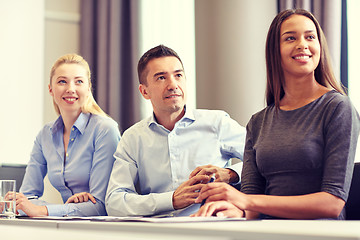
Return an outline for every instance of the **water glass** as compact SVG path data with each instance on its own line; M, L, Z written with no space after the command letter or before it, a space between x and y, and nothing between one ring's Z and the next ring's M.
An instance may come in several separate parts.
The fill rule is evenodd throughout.
M4 219L14 219L16 215L16 180L0 180L0 218Z

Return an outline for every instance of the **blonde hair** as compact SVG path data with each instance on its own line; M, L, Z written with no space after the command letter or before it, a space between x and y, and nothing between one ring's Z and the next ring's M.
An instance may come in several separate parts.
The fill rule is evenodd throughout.
M98 105L95 100L92 93L91 74L89 66L86 60L81 56L73 53L74 54L68 54L64 55L58 59L57 60L52 67L50 74L50 88L52 83L51 81L53 76L54 76L56 69L62 65L63 64L77 64L81 66L86 70L89 83L90 91L88 98L85 102L83 106L81 107L81 111L84 113L90 113L108 117L108 116ZM60 115L60 110L53 98L53 102L54 108L57 114Z

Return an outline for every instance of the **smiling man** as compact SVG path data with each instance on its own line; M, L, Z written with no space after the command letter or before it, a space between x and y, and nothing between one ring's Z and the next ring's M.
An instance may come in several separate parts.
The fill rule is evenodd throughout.
M144 98L151 101L153 108L153 115L134 125L124 132L123 136L114 155L116 159L108 187L106 199L106 207L108 215L117 216L146 216L167 213L171 213L176 210L182 210L181 215L188 215L198 210L200 204L194 204L202 187L209 181L211 176L215 175L216 181L236 184L240 183L242 163L231 165L230 158L237 158L242 160L243 156L245 135L245 129L232 119L224 111L191 109L186 108L186 79L182 61L175 51L162 45L160 45L151 49L142 56L138 64L139 90Z

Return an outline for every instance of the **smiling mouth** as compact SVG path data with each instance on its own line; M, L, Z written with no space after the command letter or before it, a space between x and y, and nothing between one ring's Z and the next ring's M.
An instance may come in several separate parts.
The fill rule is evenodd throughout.
M68 102L76 102L74 101L78 100L78 98L72 97L65 97L62 99Z
M309 59L313 56L305 55L300 55L302 56L297 56L291 57L296 60L302 60Z

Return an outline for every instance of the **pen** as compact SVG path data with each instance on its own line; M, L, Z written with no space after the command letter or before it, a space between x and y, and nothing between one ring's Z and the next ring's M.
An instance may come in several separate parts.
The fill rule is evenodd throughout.
M215 175L214 177L215 174L213 174L210 179L208 183L214 182L215 178ZM201 204L200 207L204 205L206 201L206 199L203 199Z
M28 196L27 199L30 200L34 199L38 199L38 196L34 196L36 195L32 196Z

